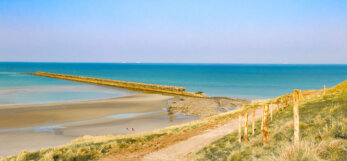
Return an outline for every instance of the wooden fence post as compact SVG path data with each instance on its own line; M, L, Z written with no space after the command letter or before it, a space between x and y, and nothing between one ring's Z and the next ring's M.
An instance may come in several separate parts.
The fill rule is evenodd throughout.
M300 142L299 141L299 89L298 91L297 89L293 91L293 105L294 103L293 107L294 121L294 143L297 147L298 146Z
M245 121L244 136L244 140L246 144L248 140L248 112L246 112L244 118L245 116Z
M241 134L242 130L242 117L240 113L239 116L239 139L238 139L241 144L242 132Z
M269 111L269 105L266 104L264 107L263 126L263 145L266 145L267 143L267 134L268 136L267 126Z
M255 111L256 111L254 108L253 113L252 126L252 135L256 134L255 133Z

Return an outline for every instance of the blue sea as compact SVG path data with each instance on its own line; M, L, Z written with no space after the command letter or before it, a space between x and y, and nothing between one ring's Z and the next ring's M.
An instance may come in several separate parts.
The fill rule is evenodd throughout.
M252 99L269 98L288 93L295 89L318 89L322 88L324 84L328 87L332 87L347 79L347 65L268 65L236 64L158 64L114 63L28 63L4 62L0 64L0 105L54 102L97 99L127 96L137 94L128 90L94 85L48 78L21 74L17 73L25 73L39 71L59 73L111 79L177 86L186 87L188 91L200 91L204 92L209 96L220 96L237 98Z

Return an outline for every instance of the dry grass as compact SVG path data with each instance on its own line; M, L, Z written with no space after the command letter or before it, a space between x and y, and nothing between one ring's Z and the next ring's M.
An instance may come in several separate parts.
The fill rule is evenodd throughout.
M260 120L256 124L257 129L254 136L249 136L249 142L246 144L239 144L237 141L237 132L230 134L202 149L190 157L194 160L252 160L308 160L345 160L347 153L347 126L346 122L347 110L347 83L345 82L336 87L328 90L326 95L322 95L322 90L303 92L306 99L300 103L300 136L301 142L298 149L293 146L293 110L291 106L282 112L276 110L273 121L269 123L269 133L268 145L263 146L262 141L262 135L260 130Z

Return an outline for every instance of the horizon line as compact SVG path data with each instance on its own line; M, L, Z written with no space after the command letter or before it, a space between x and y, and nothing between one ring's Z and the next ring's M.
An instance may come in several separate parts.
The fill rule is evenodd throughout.
M215 64L228 65L347 65L347 64L335 63L226 63L212 62L208 63L200 62L202 63L196 62L65 62L41 61L27 61L29 62L23 61L0 61L0 63L63 63L70 63L70 64L74 63L89 64L87 63L94 64L207 64L205 65L211 64L211 65Z

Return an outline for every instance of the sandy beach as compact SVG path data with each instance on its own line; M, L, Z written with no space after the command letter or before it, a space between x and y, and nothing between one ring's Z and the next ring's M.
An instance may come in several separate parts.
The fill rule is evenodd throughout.
M23 150L27 150L31 151L43 148L62 145L78 137L89 135L123 134L149 131L173 125L188 122L199 118L197 117L188 117L179 115L175 115L173 121L170 121L167 111L163 110L167 105L169 99L172 99L172 96L168 96L149 94L141 94L137 95L117 98L99 100L59 103L1 106L0 109L0 156L2 157L18 153Z
M140 95L130 96L126 97L98 100L74 102L60 103L54 103L26 105L0 106L0 129L5 129L18 128L32 126L38 126L56 124L75 121L88 120L124 113L141 113L161 110L167 106L167 100L171 98L170 96L154 95L149 95L144 94Z

